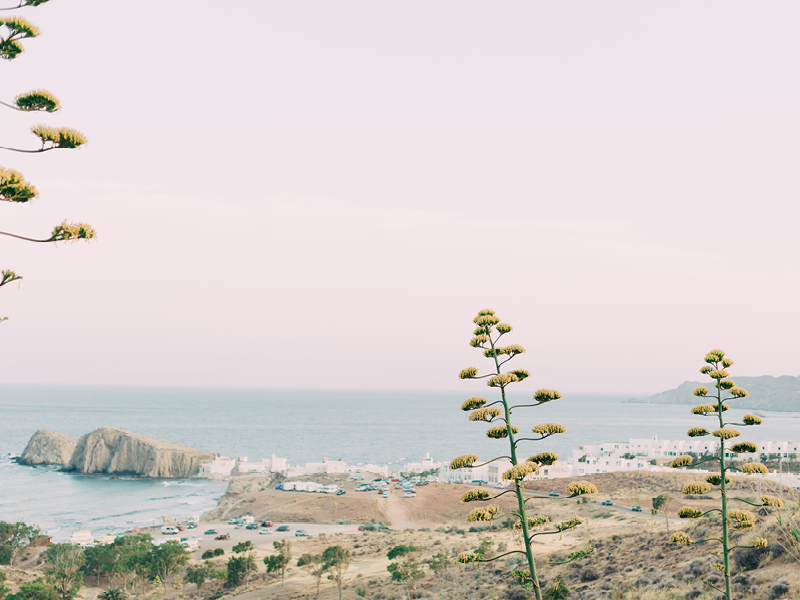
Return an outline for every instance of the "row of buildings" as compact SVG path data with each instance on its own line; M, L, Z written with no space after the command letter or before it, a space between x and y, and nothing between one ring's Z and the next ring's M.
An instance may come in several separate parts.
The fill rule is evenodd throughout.
M328 474L370 474L376 477L416 474L437 474L440 482L462 483L479 480L492 484L502 484L502 475L512 464L508 461L497 461L478 467L451 470L448 462L434 461L428 453L421 461L381 465L360 463L349 465L344 461L324 459L320 462L306 463L302 465L289 465L287 459L273 456L254 462L245 457L238 458L220 457L201 466L199 477L226 479L232 475L246 473L270 473L281 479ZM679 440L659 440L657 436L652 438L633 438L626 442L609 442L592 445L582 445L572 451L571 456L543 468L529 479L551 479L565 477L577 477L598 473L644 470L659 471L669 470L669 464L674 457L686 454L704 455L717 452L719 447L716 438L698 438ZM751 454L738 455L727 451L727 457L747 460L762 459L797 460L800 455L800 441L762 441L755 442L759 449L759 457Z
M279 478L287 478L331 474L371 474L377 477L386 477L393 475L432 473L440 470L444 463L432 461L429 452L421 461L380 465L365 463L358 463L349 466L345 461L324 459L320 462L312 462L299 465L289 465L287 459L274 456L254 462L243 456L236 459L228 457L218 457L211 461L201 465L198 477L214 479L226 479L236 474L255 473L270 473Z
M542 467L539 473L528 477L533 480L566 477L578 477L590 474L640 470L663 471L671 470L669 465L674 457L689 454L701 456L719 451L718 439L699 438L684 440L660 440L656 437L644 439L633 438L626 442L609 442L593 445L583 445L573 450L571 456L552 465ZM492 484L502 483L502 473L511 467L510 460L493 462L479 467L451 470L446 463L439 471L439 481L460 483L479 480ZM726 450L726 457L744 460L774 459L797 460L800 455L800 441L760 441L755 443L759 449L759 454L737 454ZM788 474L788 479L794 479Z

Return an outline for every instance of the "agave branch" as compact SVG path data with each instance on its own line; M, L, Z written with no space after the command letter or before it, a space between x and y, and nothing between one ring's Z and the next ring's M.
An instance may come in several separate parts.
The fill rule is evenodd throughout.
M0 273L0 287L10 283L17 280L22 279L22 277L17 275L15 272L8 270L2 270Z
M483 463L477 464L473 464L472 466L473 468L487 465L498 460L505 459L511 460L510 457L506 456L500 456Z

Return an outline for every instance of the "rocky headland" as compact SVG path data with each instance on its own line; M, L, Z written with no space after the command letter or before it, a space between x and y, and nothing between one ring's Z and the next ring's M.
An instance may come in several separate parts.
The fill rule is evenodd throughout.
M757 409L779 411L800 411L800 377L786 376L760 376L756 377L733 375L732 379L749 393L747 397L735 400L730 403L732 408ZM715 391L709 382L686 381L675 389L669 390L644 398L630 398L625 402L636 403L669 404L698 404L698 398L692 393L697 387L704 386Z
M27 465L62 465L64 470L79 473L128 474L154 478L184 478L196 475L202 463L214 459L214 454L178 444L114 428L102 428L82 436L78 441L58 432L45 430L37 431L31 438L18 462Z
M32 436L18 460L19 464L32 466L43 465L59 465L64 466L68 464L78 441L66 435L52 430L38 430Z

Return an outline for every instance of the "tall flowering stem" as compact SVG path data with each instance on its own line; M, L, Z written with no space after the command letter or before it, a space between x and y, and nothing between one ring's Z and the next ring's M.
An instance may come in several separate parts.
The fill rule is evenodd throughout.
M724 413L730 409L726 402L746 397L748 393L730 380L727 369L733 365L722 350L714 349L705 356L705 364L699 371L713 381L714 392L703 386L694 389L694 394L704 402L692 408L692 413L717 420L719 427L712 432L705 428L693 427L688 432L689 437L698 437L713 435L719 439L719 448L716 455L697 462L689 455L678 456L672 463L673 468L693 466L707 462L718 464L719 472L708 475L705 481L686 485L682 490L685 495L704 494L714 487L718 487L721 495L721 507L704 512L691 507L683 507L678 512L679 518L696 519L713 512L720 512L722 519L722 539L692 540L686 533L680 532L672 536L673 543L688 545L710 541L721 543L722 548L722 562L716 566L724 573L725 590L707 583L725 595L726 600L732 600L731 587L730 554L735 548L744 547L749 548L766 546L766 540L758 537L745 546L731 546L730 529L741 530L752 528L755 522L755 514L746 510L728 510L728 500L739 500L755 506L780 506L780 499L763 496L757 504L738 498L729 498L727 485L731 482L726 473L736 470L732 465L726 464L726 441L739 437L741 432L728 426L750 426L762 424L761 418L750 414L744 415L741 423L725 422ZM732 444L729 449L736 454L757 452L757 447L753 442L745 441ZM756 462L747 462L739 470L746 473L767 473L766 467Z
M477 455L470 453L455 458L450 464L451 469L481 466L500 459L509 460L512 466L502 474L502 479L513 483L513 488L494 496L486 489L471 489L462 498L462 502L489 501L508 493L516 494L517 510L503 515L501 507L493 504L471 510L466 521L494 521L503 516L512 516L516 521L513 527L521 531L524 547L490 559L476 553L460 553L458 563L488 562L509 554L523 554L527 560L528 570L514 571L522 585L533 592L538 600L542 597L536 566L531 547L534 536L560 534L581 524L581 520L576 516L567 521L555 525L553 530L544 530L550 519L543 515L528 515L526 504L530 498L524 495L523 481L530 475L538 473L542 466L554 464L559 458L554 452L541 452L523 460L518 459L519 442L536 441L567 431L562 424L556 423L540 423L531 430L535 437L517 437L520 430L511 423L512 409L537 406L561 398L561 394L555 390L541 389L535 392L532 403L510 406L506 393L508 386L522 381L530 375L528 371L521 369L502 371L504 365L526 351L520 345L499 346L500 338L512 331L511 325L501 322L492 310L485 309L480 311L473 321L476 326L470 345L483 351L483 356L493 361L493 368L489 374L479 375L476 367L465 368L459 375L461 379L486 379L489 387L499 389L500 399L490 403L485 397L471 397L462 404L462 411L470 411L470 420L499 424L488 429L486 435L493 439L508 439L509 455L497 457L481 464ZM598 492L590 482L573 482L566 487L570 498ZM591 548L572 553L570 561L590 554Z

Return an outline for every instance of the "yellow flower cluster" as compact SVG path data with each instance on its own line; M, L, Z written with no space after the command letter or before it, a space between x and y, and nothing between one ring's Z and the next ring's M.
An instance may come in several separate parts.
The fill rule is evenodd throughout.
M752 442L748 441L744 441L733 445L731 448L732 451L736 453L754 453L758 451L758 447Z
M580 496L584 495L597 494L598 490L595 485L587 481L578 481L570 483L566 486L566 490L570 497Z
M706 428L695 427L690 429L686 434L690 437L699 437L709 435L709 432Z
M747 391L743 389L738 387L734 387L729 390L729 393L735 397L739 398L748 396L748 392Z
M478 372L478 369L474 367L469 367L459 372L459 378L464 379L472 379L476 377Z
M713 369L708 374L710 378L719 380L727 378L729 375L729 373L723 369Z
M744 510L733 510L728 513L728 517L733 523L733 528L737 530L751 528L755 525L755 516L752 512Z
M551 465L558 461L558 455L553 452L540 452L526 459L529 462L535 463L541 466Z
M474 411L470 416L470 421L481 421L490 422L493 418L497 417L501 414L501 410L496 407L490 407L486 408L480 408Z
M759 425L763 422L761 418L755 415L751 414L747 414L742 417L742 422L746 425Z
M534 394L534 400L540 403L548 402L554 400L563 398L562 396L558 391L550 389L538 389Z
M495 515L499 514L501 512L501 508L496 505L490 505L488 506L474 509L467 515L467 522L488 521L492 521Z
M779 508L783 507L783 502L779 498L768 496L761 496L760 500L763 506L770 506Z
M723 380L725 381L720 381L718 386L719 388L724 390L728 390L734 387L735 387L735 385L734 381L730 380Z
M701 397L707 395L709 391L708 388L702 386L697 388L696 388L693 393L696 397L697 396Z
M464 494L461 499L461 502L464 503L475 501L480 501L487 500L491 497L491 493L484 489L480 489L476 488L469 491Z
M505 334L509 333L513 330L512 326L506 323L500 323L496 326L496 330L501 334Z
M461 407L461 411L467 411L482 407L487 403L486 399L482 397L471 397L464 402Z
M677 514L678 517L684 519L694 519L702 517L702 512L698 509L691 507L682 507Z
M677 468L689 465L693 462L693 457L690 455L682 455L677 457L672 461L671 466L673 468Z
M478 334L470 340L470 345L473 347L481 347L490 340L489 336L484 334Z
M693 541L691 539L686 533L682 532L676 532L671 536L670 541L679 545L683 545L688 546L692 545Z
M527 461L514 466L513 466L502 474L502 480L514 481L521 480L531 473L538 472L539 468L536 464Z
M469 467L479 460L478 455L472 453L469 453L458 456L451 460L449 467L452 470Z
M739 431L733 429L727 428L719 428L712 433L712 435L721 439L730 439L741 435Z
M706 483L690 483L683 487L682 492L685 495L692 495L703 494L707 492L712 488Z
M747 462L740 468L743 473L755 474L756 473L764 474L768 473L767 468L762 464L754 462Z
M690 410L693 414L697 414L704 415L716 412L716 407L710 404L702 404L694 407Z
M546 436L555 434L566 433L566 428L562 424L558 423L541 423L536 425L532 428L532 432L535 433Z
M756 538L752 540L752 546L755 548L766 548L767 546L767 540L764 538Z
M457 560L458 564L468 564L472 562L476 562L480 560L480 557L476 553L470 552L463 552L458 555Z
M487 437L495 439L502 439L508 437L508 432L506 426L499 426L488 429L486 433ZM519 432L518 428L514 426L511 426L511 430L515 434Z
M725 355L724 351L717 349L713 349L707 354L704 360L709 364L718 362L722 361Z
M714 486L720 486L722 478L719 474L711 474L706 477L706 482ZM726 474L725 479L725 483L726 485L730 483L730 479L729 479Z

